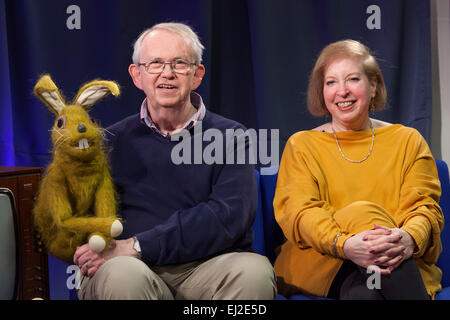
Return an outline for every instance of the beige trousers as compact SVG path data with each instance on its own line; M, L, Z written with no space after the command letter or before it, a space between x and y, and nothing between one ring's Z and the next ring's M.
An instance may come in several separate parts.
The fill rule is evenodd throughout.
M109 260L99 268L92 278L83 277L78 293L79 300L170 300L174 299L201 300L273 300L277 293L275 277L272 265L266 257L255 253L243 252L234 252L217 256L208 260L192 262L180 265L158 266L149 266L140 260L132 257L120 256Z

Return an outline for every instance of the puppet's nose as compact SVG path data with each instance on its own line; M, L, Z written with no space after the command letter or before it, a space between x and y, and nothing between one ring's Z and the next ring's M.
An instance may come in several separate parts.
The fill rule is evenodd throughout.
M86 128L84 124L79 124L78 127L78 132L81 133L82 133L86 132Z

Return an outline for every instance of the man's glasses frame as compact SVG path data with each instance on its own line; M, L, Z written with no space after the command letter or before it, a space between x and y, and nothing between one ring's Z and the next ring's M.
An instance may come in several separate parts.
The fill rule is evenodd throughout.
M179 74L185 74L190 71L192 66L197 66L197 63L193 63L182 59L178 59L171 61L167 62L159 60L153 60L148 62L142 63L138 63L138 66L143 66L146 72L150 74L157 74L162 73L166 65L170 65L172 71Z

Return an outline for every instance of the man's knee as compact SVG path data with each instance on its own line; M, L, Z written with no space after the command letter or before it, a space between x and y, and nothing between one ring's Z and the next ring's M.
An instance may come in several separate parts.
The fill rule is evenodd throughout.
M120 256L112 259L103 264L99 269L93 278L89 280L89 285L85 290L90 291L92 298L96 298L102 300L111 300L170 299L171 295L169 290L162 280L152 271L148 267L143 261L130 257Z
M149 274L151 271L143 262L137 259L129 257L117 257L104 265L105 270L102 270L104 274L104 291L105 299L113 299L119 297L123 297L123 299L134 298L133 296L138 296L144 293L145 294L146 289L149 285Z
M235 299L256 299L267 300L274 299L277 293L275 276L272 265L266 257L255 253L235 253L230 255L229 260L225 265L227 274L228 285L233 288L228 293L235 293Z

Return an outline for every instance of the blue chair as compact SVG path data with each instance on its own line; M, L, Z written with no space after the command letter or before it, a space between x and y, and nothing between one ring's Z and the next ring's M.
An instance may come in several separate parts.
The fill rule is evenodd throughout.
M273 200L275 192L277 177L277 173L270 175L261 175L256 171L255 173L259 182L257 215L253 229L255 233L255 240L254 248L256 252L267 256L273 264L276 257L276 250L284 242L284 236L274 217ZM450 231L446 227L441 234L441 239L443 246L443 250L438 260L437 264L443 273L442 284L443 290L435 296L436 300L450 300L450 249L448 246L450 239ZM449 173L447 165L443 160L436 160L437 167L442 191L441 198L439 204L444 214L445 220L450 214L450 186ZM289 297L277 296L277 300L313 300L326 299L321 297L300 294Z
M262 255L266 255L265 244L264 224L263 220L263 216L261 213L256 215L255 220L252 226L254 234L253 245L253 249L257 252ZM260 190L259 185L260 187L260 176L259 171L255 170L256 181L258 188L258 211L262 206L262 199Z
M443 250L437 262L437 266L442 270L443 274L442 281L441 280L442 287L442 291L436 295L435 300L450 300L450 250L449 246L450 242L450 232L449 228L445 227L441 235L441 241L443 246ZM442 192L439 204L444 214L445 224L447 224L447 220L450 216L450 187L449 172L447 164L443 161L437 159L436 161L441 187Z

